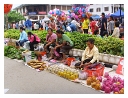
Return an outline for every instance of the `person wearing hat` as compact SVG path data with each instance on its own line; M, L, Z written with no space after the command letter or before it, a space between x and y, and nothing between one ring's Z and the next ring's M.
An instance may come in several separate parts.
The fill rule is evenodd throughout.
M101 30L100 34L103 38L104 32L105 31L107 31L107 18L105 17L105 13L102 13L101 28Z

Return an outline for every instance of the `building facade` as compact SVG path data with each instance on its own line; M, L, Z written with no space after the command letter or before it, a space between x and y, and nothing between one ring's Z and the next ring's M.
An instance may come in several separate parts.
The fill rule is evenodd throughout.
M50 10L52 10L56 8L61 10L65 12L67 15L68 13L68 9L69 11L72 7L72 5L70 4L21 4L21 5L13 9L14 10L18 11L16 12L23 14L21 15L25 15L24 16L27 20L29 18L33 20L39 20L45 17L46 17L46 16Z
M90 4L89 11L94 15L101 15L102 11L103 12L106 14L110 14L114 13L120 8L120 4ZM124 9L124 4L121 4L121 9Z

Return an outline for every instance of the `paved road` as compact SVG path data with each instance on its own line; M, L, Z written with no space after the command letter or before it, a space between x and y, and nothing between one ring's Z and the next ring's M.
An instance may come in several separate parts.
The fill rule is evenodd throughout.
M37 71L30 68L26 66L21 62L20 63L16 61L9 59L5 57L4 58L4 89L9 89L9 91L5 94L102 94L101 92L93 90L93 89L85 87L80 84L74 83L69 81L65 79L50 73L46 71L38 72Z

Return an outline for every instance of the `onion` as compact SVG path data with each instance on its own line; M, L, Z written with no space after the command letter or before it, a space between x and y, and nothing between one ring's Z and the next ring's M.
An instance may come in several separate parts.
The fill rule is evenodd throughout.
M101 89L103 92L105 87L103 85L102 84Z
M117 77L117 81L120 82L120 80L123 80L119 77Z
M118 87L114 88L113 92L114 91L115 92L119 92L119 88Z
M103 83L106 83L107 79L105 79L104 78Z
M115 89L117 86L117 84L114 83L113 86Z
M107 87L106 85L105 89L105 93L110 93L111 91L110 87Z
M113 79L109 76L108 75L107 80L111 80Z
M117 77L115 75L112 80L113 82L117 82Z
M105 72L104 76L106 79L109 75L109 73L107 72Z
M120 84L118 87L120 91L123 87L124 89L124 86Z

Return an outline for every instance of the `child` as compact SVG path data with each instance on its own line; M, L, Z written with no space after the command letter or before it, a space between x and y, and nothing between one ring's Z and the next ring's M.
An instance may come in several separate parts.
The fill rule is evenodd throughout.
M78 32L83 33L83 31L80 25L77 29Z
M106 31L103 32L103 37L108 37L108 32Z
M94 35L97 35L97 37L101 37L100 33L99 35L99 30L95 30L94 33Z

